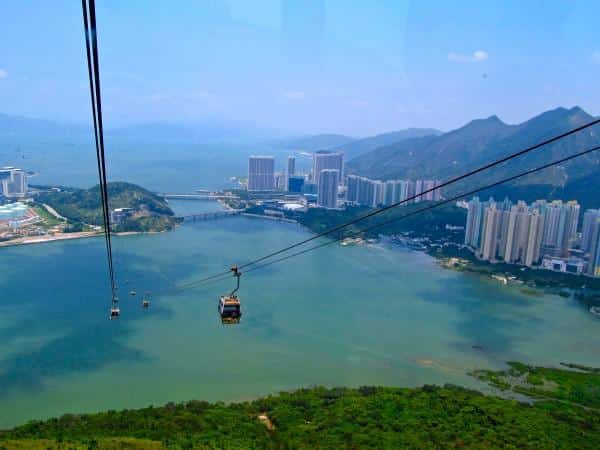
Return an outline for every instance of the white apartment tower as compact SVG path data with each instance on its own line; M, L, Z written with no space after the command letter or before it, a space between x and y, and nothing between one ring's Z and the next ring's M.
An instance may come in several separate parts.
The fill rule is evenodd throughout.
M319 172L319 186L317 200L317 205L321 207L332 209L337 208L337 193L340 176L340 171L333 169L324 169Z
M274 189L275 178L274 173L274 156L250 156L249 159L248 182L248 191L269 191Z
M28 189L27 176L24 170L13 167L2 167L0 170L0 195L4 195L6 197L10 197L21 198L26 196Z
M327 169L337 170L339 173L339 180L341 180L344 174L344 155L342 152L318 151L313 154L313 179L318 187L320 178L319 176L321 171Z

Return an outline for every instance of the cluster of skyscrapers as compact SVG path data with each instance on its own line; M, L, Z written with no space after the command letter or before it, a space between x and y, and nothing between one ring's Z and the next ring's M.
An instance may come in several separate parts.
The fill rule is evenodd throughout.
M309 176L297 175L295 168L295 156L288 156L286 173L275 173L275 160L273 156L251 156L249 160L248 183L248 191L255 192L280 190L295 193L303 193L316 196L316 202L317 206L328 208L336 208L338 204L338 189L343 180L344 164L344 154L341 152L319 151L313 154L313 167L312 172Z
M440 184L440 180L390 180L386 181L376 180L354 175L348 175L347 182L346 200L350 203L375 207L381 205L387 206L401 201L405 201L412 198L409 202L432 201L437 201L441 199L441 189L436 189Z
M301 193L308 197L313 196L317 206L332 209L337 208L340 202L341 191L340 186L346 185L346 194L345 201L351 204L375 207L382 205L390 205L397 202L413 199L409 202L436 201L442 199L439 180L392 180L384 181L371 179L354 175L344 175L344 153L335 151L318 151L313 154L312 172L308 175L297 175L295 169L295 157L288 156L286 173L275 173L274 156L251 156L249 160L248 190L254 192L280 190L292 193Z
M600 275L599 262L600 213L597 209L585 211L582 233L577 233L581 206L575 201L563 202L559 200L550 202L539 200L529 205L521 200L514 205L508 198L501 202L496 202L491 198L483 203L475 196L468 204L468 212L465 230L465 244L471 248L480 259L496 262L514 263L531 267L538 265L551 269L577 273L586 272L591 275Z
M9 198L21 198L26 196L28 191L27 176L26 172L24 170L13 167L0 167L0 195Z

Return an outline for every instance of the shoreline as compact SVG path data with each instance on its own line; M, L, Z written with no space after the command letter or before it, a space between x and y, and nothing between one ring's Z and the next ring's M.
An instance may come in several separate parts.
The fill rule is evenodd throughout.
M88 232L65 233L57 235L34 236L30 236L14 239L7 241L0 242L0 248L5 247L40 244L49 243L58 241L69 240L82 239L102 236L104 233L101 231L86 231ZM133 231L127 232L111 233L111 235L118 236L129 236L147 234L158 234L163 232L161 231L143 232Z
M101 232L93 231L90 232L64 233L59 235L30 236L14 239L7 241L0 242L0 247L7 247L25 245L41 244L46 243L64 240L80 239L99 236L104 233Z

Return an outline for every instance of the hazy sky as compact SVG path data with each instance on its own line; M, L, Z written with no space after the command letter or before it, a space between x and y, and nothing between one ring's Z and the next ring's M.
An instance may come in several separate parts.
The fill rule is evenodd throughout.
M102 83L106 122L110 125L155 121L194 121L210 118L227 119L298 132L339 132L356 136L414 126L450 129L475 118L496 114L509 123L521 121L551 107L580 105L590 113L600 114L600 25L600 2L567 0L471 1L345 0L199 0L193 1L97 0ZM3 0L0 4L0 112L77 122L90 122L90 111L80 2L76 0Z

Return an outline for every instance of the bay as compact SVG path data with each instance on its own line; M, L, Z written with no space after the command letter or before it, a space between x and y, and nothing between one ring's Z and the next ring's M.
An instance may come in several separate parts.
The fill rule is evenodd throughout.
M244 314L238 326L222 326L217 313L218 296L233 288L234 279L181 289L177 288L311 235L298 225L232 216L217 220L184 224L173 232L116 237L114 243L122 313L120 320L108 320L109 296L103 241L95 238L0 249L0 428L61 414L147 406L192 399L236 401L309 385L348 386L372 385L417 386L429 383L454 383L477 388L483 387L466 373L476 368L499 368L509 359L537 364L556 365L563 361L600 366L598 320L576 301L551 295L529 296L491 280L443 269L430 256L382 244L343 247L335 245L242 276L240 294ZM219 207L215 202L170 202L179 213L211 210ZM151 291L152 306L147 312L141 308L141 293ZM133 288L139 295L128 295Z

